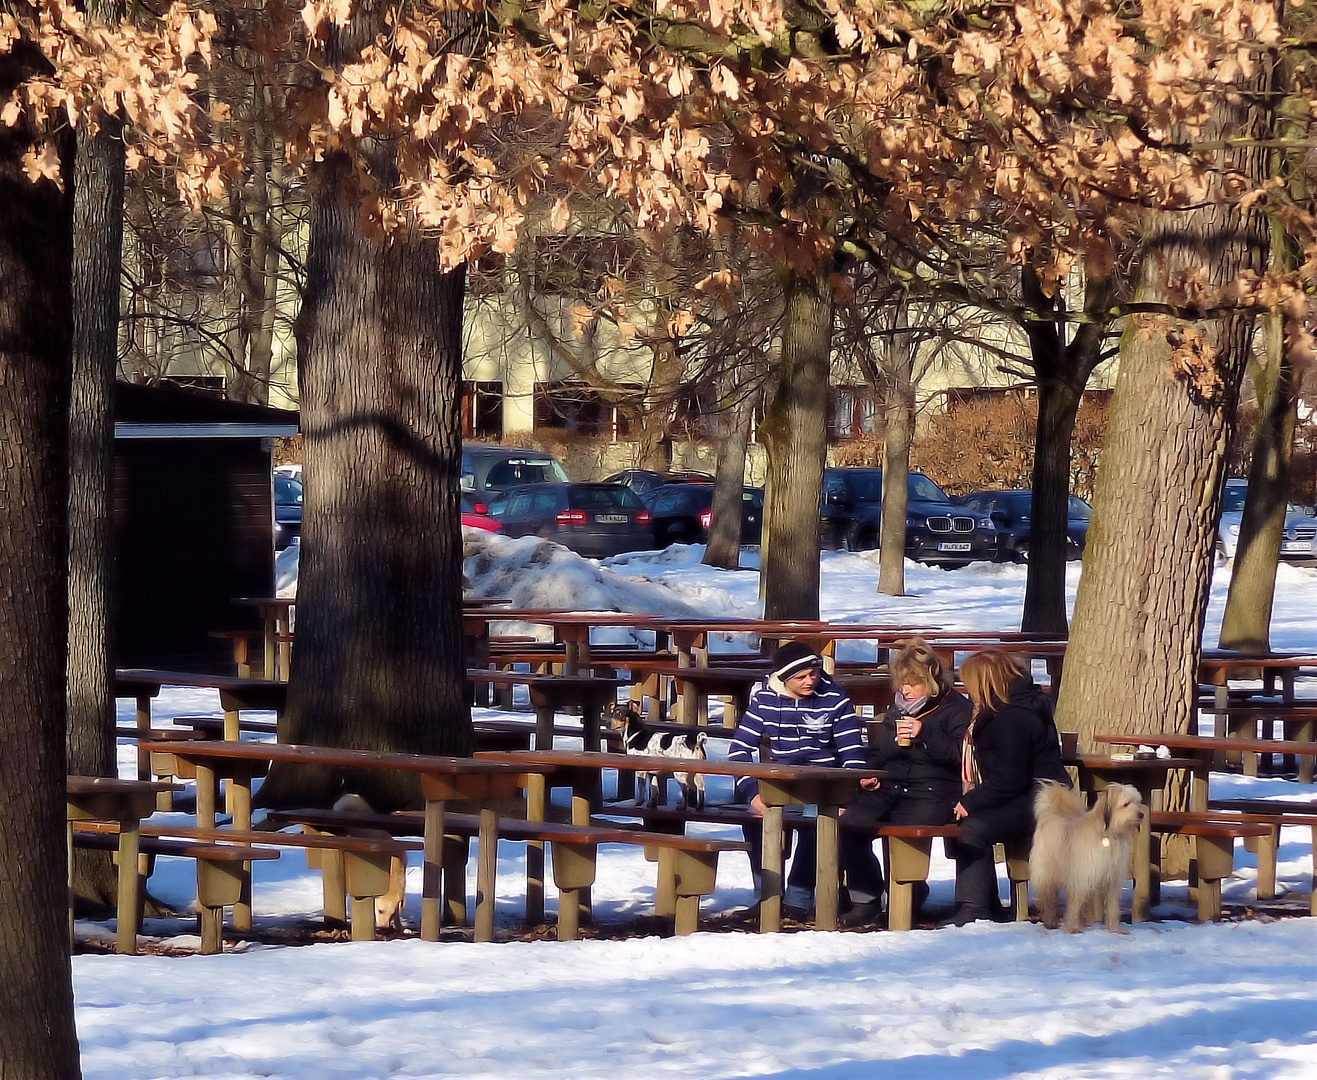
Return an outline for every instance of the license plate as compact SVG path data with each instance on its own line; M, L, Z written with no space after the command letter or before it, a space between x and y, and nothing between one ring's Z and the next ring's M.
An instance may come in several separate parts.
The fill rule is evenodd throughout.
M946 542L937 544L939 552L971 552L972 545L968 542Z
M627 515L611 514L598 515L596 519L599 523L626 523L630 520Z
M1295 541L1284 541L1281 548L1282 552L1289 553L1308 553L1314 550L1313 541L1301 540Z

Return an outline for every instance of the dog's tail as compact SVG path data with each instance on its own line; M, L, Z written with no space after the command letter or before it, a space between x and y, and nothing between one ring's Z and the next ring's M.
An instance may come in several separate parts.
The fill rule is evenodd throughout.
M702 759L707 759L706 743L708 738L707 733L700 731L695 736L694 746L692 748L697 756Z
M1081 816L1086 812L1087 808L1083 795L1072 788L1053 781L1043 781L1034 800L1035 819L1040 822L1048 818Z

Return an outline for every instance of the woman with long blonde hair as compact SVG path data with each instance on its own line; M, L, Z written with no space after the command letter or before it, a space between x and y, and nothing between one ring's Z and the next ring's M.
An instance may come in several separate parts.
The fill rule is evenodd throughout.
M895 698L879 724L871 725L867 759L868 767L885 771L883 780L861 780L861 789L846 808L847 822L944 825L953 821L953 808L961 795L960 766L963 734L970 720L971 703L954 688L954 679L929 643L918 638L909 641L891 662L889 670ZM844 925L861 925L879 919L885 884L882 866L874 852L872 835L850 829L842 831L843 860L847 873L847 888L854 907L841 919ZM915 891L916 912L927 893L927 886Z
M966 659L959 672L974 710L962 741L961 772L962 794L953 811L962 831L957 844L956 909L951 921L959 925L985 918L1004 920L992 852L994 844L1033 834L1033 799L1041 779L1069 785L1069 778L1063 766L1051 702L1011 654L987 648Z

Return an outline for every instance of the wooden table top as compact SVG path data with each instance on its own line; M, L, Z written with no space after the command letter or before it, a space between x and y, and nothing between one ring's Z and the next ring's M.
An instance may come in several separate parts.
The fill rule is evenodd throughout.
M146 793L153 794L162 792L183 790L183 785L178 783L73 775L68 775L66 781L66 794L71 797L79 798L93 795L132 796ZM168 749L173 750L173 744L168 744Z
M1114 755L1091 755L1085 754L1065 761L1062 763L1076 765L1082 769L1101 771L1135 772L1174 769L1191 769L1196 763L1193 759L1172 757L1167 758L1149 757L1137 757Z
M137 688L161 687L166 685L199 688L212 688L224 691L270 691L286 694L287 684L280 681L214 674L143 668L123 668L114 670L115 692Z
M1251 668L1279 671L1309 667L1317 669L1317 655L1310 653L1287 653L1245 654L1204 650L1200 660L1200 668L1227 671L1232 669Z
M882 778L885 774L880 770L814 766L799 766L718 760L687 759L608 753L551 750L539 751L477 752L476 759L513 765L523 762L547 766L600 769L613 768L661 772L679 771L715 775L746 777L783 782L823 780L834 780L843 775L857 780L868 777Z
M1182 750L1195 752L1243 751L1257 753L1283 753L1309 755L1317 755L1317 742L1301 742L1284 740L1205 736L1182 734L1163 734L1142 733L1138 734L1098 734L1093 737L1096 742L1120 745L1161 745L1173 750Z
M208 759L240 761L295 763L303 762L334 767L380 768L421 773L452 775L551 771L532 762L500 762L475 759L263 742L195 741L196 742L140 743L141 750L166 752L189 761Z

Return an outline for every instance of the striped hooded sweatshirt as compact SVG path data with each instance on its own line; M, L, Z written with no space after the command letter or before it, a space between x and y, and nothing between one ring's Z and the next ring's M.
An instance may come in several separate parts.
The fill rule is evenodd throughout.
M777 676L771 676L766 687L753 693L743 719L734 733L727 760L752 762L764 736L768 736L768 750L763 759L776 764L830 766L861 768L865 766L865 752L861 736L860 723L849 697L825 674L820 677L811 696L798 700L789 696ZM737 801L747 803L758 793L758 781L749 777L741 777L736 784Z

